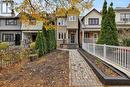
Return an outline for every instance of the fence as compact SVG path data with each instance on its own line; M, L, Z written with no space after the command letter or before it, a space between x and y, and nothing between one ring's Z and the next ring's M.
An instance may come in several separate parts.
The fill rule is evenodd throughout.
M126 47L117 46L103 45L91 43L83 43L82 48L89 53L97 57L102 59L103 58L110 61L115 64L119 65L121 67L126 69L130 71L130 48Z

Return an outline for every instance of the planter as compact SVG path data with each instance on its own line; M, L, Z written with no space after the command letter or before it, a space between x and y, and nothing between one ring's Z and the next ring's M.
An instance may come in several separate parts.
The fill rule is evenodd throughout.
M30 54L29 57L30 61L32 62L38 59L38 55L36 54Z
M112 66L103 61L96 57L88 53L82 49L81 48L78 50L81 55L82 55L85 60L90 66L93 70L96 75L103 84L108 85L130 85L130 79L122 72L118 70ZM104 66L106 68L108 68L108 70L111 70L112 74L109 75L109 72L108 74L99 67L103 67ZM96 64L94 60L98 60L100 61L99 65L98 63Z

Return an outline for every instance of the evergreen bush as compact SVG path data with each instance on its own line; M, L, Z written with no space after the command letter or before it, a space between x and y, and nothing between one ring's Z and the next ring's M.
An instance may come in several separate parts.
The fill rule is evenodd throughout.
M125 38L121 41L123 41L123 45L126 46L130 46L130 38Z

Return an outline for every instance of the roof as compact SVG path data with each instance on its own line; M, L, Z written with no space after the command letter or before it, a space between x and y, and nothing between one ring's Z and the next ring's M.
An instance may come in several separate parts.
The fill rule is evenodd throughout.
M83 17L81 20L82 20L88 15L92 12L95 11L99 14L101 15L101 13L97 10L95 8L93 9L84 16Z
M130 8L122 7L117 7L113 10L118 11L130 11Z
M19 18L18 16L0 16L0 19L8 19Z

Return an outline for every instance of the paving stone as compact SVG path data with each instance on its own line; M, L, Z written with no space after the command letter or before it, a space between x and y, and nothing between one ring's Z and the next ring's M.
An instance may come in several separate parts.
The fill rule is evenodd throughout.
M70 70L70 86L83 87L102 87L103 85L98 79L90 67L78 52L77 50L68 50L70 51L69 54L69 58L70 58L69 62L70 66L69 64Z

